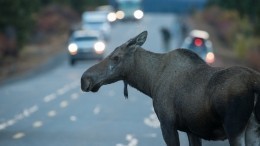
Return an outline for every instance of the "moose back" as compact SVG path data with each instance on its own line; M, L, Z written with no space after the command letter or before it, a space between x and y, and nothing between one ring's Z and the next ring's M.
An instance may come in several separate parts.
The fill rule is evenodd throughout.
M162 54L150 52L141 47L146 40L148 32L144 31L138 35L118 47L107 57L102 61L85 71L81 79L81 87L83 91L90 92L88 91L97 92L101 86L123 80L125 86L124 93L127 97L127 86L128 84L152 98L153 102L153 106L161 125L162 134L167 146L179 146L180 144L177 130L186 132L189 140L190 146L201 146L201 139L212 140L221 140L228 139L231 146L249 145L260 146L260 100L259 96L260 92L260 77L259 73L250 69L243 67L217 68L207 65L199 56L192 52L184 49L177 49L168 53Z

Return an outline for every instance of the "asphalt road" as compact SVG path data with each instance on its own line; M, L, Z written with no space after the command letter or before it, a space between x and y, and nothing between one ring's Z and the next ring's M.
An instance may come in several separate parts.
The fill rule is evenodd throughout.
M102 87L98 93L83 93L80 89L80 78L83 72L97 61L91 61L79 62L73 67L69 66L68 60L64 60L60 65L43 73L0 86L0 146L165 146L160 129L160 125L153 111L151 99L133 88L129 87L129 99L124 99L123 92L123 83L120 82ZM171 43L173 48L178 47L181 40L181 33L177 28L179 24L175 16L169 15L157 15L147 15L142 21L135 23L123 23L115 24L112 31L111 38L108 45L107 54L111 52L117 46L144 30L148 30L149 33L147 41L143 47L155 52L164 52L160 31L161 26L171 27L175 37ZM207 146L222 145L227 145L227 142L205 142L204 140L203 145ZM184 133L180 133L181 143L182 146L188 145L187 139Z

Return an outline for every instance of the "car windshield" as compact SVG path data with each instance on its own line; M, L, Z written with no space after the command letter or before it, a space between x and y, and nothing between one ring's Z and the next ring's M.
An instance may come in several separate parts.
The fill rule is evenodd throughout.
M125 2L121 2L119 5L122 10L126 9L137 8L139 7L139 3L134 1L127 1Z
M91 36L86 36L82 37L78 37L74 38L74 41L96 41L97 39L97 37Z
M92 29L97 30L101 28L104 22L98 21L96 22L88 22L84 24L84 28L85 27L89 29Z

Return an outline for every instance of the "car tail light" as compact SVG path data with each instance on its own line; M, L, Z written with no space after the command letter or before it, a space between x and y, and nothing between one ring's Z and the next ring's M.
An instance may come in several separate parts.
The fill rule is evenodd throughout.
M197 38L193 40L195 41L194 42L195 46L199 47L202 46L203 42L202 39Z

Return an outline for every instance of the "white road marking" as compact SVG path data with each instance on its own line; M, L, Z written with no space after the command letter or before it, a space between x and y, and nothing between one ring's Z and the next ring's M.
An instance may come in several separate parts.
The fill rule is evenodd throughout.
M24 137L25 135L25 133L21 132L19 132L13 135L13 139L20 139Z
M133 135L129 134L126 135L126 140L129 141L131 141L133 139Z
M42 127L43 123L42 121L36 121L33 123L33 127L36 128Z
M75 116L70 116L70 120L73 122L77 121L77 117Z
M13 125L19 121L25 118L30 116L37 111L39 110L37 109L39 109L37 105L33 105L32 107L25 109L20 113L16 115L11 119L9 119L4 122L0 123L0 130L2 130L8 127Z
M78 85L78 81L75 81L75 82L68 84L67 84L60 88L56 90L57 91L48 95L43 98L44 102L48 103L49 102L54 100L59 96L63 95L64 94L70 90L76 88Z
M50 117L53 117L57 115L55 114L57 114L55 110L50 110L52 111L49 111L47 115Z
M66 91L66 89L62 88L60 89L58 89L56 93L58 94L56 95L63 95Z
M0 126L0 130L4 130L7 126L7 124L5 123L1 123Z
M144 135L145 137L152 138L156 138L157 136L157 134L155 133L148 133Z
M68 101L64 100L61 102L60 103L60 107L62 108L66 108L68 105Z
M138 139L137 139L131 134L127 134L126 137L126 141L128 141L128 144L125 145L120 143L116 144L116 146L137 146L138 144Z
M57 98L55 97L57 97L55 93L52 93L52 94L45 96L43 100L45 101L43 102L47 102L46 103L51 101L55 99Z
M93 112L96 116L97 115L100 113L101 109L99 105L98 105L94 108Z
M79 96L78 93L72 93L74 94L70 94L72 95L70 96L72 100L74 100L78 99Z
M15 124L17 122L15 120L11 119L7 121L7 126L11 126Z
M151 113L153 114L150 114L150 116L145 118L144 121L145 125L146 125L153 128L159 128L160 127L160 123L155 113Z
M21 113L17 114L13 117L14 118L8 119L4 120L6 121L0 122L0 131L6 129L6 128L15 124L19 121L26 118L30 116L34 113L39 110L39 109L38 105L33 105L32 107L24 109ZM61 88L60 88L55 92L48 95L43 98L43 102L47 103L52 101L56 99L59 96L64 94L70 90L75 88L79 86L78 80L73 82L65 85ZM68 106L68 102L64 100L60 103L60 107L64 108ZM78 93L75 93L71 95L71 99L75 100L76 99L79 97ZM49 117L52 117L56 115L56 112L54 111L50 111L48 114ZM39 123L35 125L40 125ZM19 138L19 134L18 132L18 136ZM21 133L20 134L21 136Z

